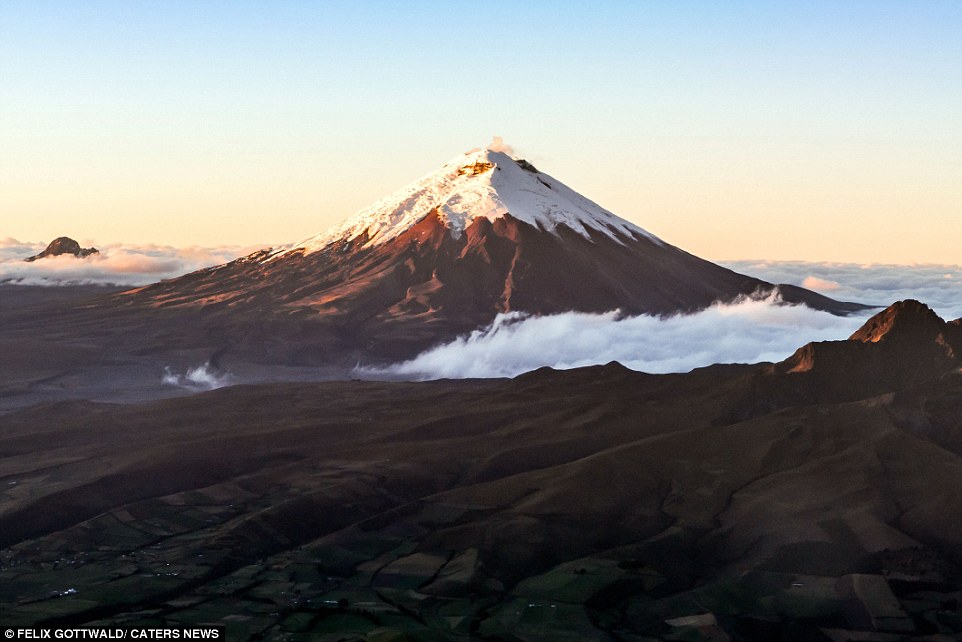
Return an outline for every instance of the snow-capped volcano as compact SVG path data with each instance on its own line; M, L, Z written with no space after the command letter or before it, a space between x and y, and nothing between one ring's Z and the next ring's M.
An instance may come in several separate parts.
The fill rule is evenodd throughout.
M483 149L470 151L455 157L439 169L387 196L323 233L306 238L279 252L275 256L297 250L309 253L321 250L340 240L353 240L366 233L366 240L360 247L370 247L386 243L402 234L434 211L456 240L460 238L466 228L480 217L492 222L510 213L517 220L547 231L554 231L562 225L590 239L590 230L600 232L621 243L620 237L638 235L660 243L654 235L607 210L521 159L514 159L504 152Z
M499 150L485 149L459 155L437 170L377 202L329 230L283 248L262 251L232 262L119 295L124 307L188 312L195 344L217 336L226 351L239 351L274 362L322 363L407 358L432 345L491 323L499 312L550 314L569 311L667 314L690 312L742 296L779 294L782 299L841 314L864 307L839 302L795 286L778 286L732 271L689 254L617 216L525 162Z

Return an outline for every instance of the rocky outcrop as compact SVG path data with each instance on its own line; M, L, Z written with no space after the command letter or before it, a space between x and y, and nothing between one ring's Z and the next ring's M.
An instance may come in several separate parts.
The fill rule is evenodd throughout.
M728 423L794 406L851 402L929 385L935 381L962 370L962 323L946 322L926 305L913 299L895 303L872 317L847 340L813 342L801 347L788 359L759 369L745 379L741 403L719 419L719 423Z
M808 373L812 376L837 380L836 390L840 392L853 385L863 386L868 382L884 383L885 390L893 390L962 367L962 326L946 322L925 304L915 300L906 300L895 303L872 317L846 341L808 343L775 367L780 372L795 374Z
M78 242L68 237L58 237L49 244L43 251L38 254L24 260L30 262L49 257L65 255L71 255L78 258L83 258L95 254L100 254L96 248L82 248Z

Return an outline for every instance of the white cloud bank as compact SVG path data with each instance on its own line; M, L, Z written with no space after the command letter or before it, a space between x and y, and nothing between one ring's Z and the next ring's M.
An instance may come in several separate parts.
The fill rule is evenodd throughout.
M911 298L924 302L947 320L962 317L962 265L928 264L904 265L828 263L813 263L798 261L738 261L721 263L726 267L770 282L800 285L839 300L855 301L868 304L886 306L896 301Z
M626 317L614 312L604 314L570 313L533 317L512 313L499 315L491 326L425 352L412 360L382 369L358 369L363 376L387 375L421 379L479 377L511 377L544 366L563 369L617 361L632 369L653 373L682 372L714 363L748 363L782 360L807 341L845 338L861 326L867 316L839 317L803 306L778 305L772 297L762 300L746 298L729 305L716 304L699 313L662 318L648 315Z
M25 285L55 286L62 285L104 285L139 286L182 275L192 271L224 263L249 253L259 248L244 248L239 246L174 248L169 246L113 244L101 246L91 242L80 243L84 247L96 246L100 253L81 259L67 255L46 258L28 263L24 259L40 252L46 247L45 243L22 242L9 237L0 240L0 283L4 282Z
M617 361L632 369L653 373L682 372L715 363L750 363L782 360L810 341L846 339L876 310L842 318L801 306L781 305L770 298L763 300L744 299L731 305L715 305L699 313L664 318L649 316L624 317L615 312L604 314L571 313L531 318L515 313L499 316L491 326L425 352L409 361L382 369L359 368L362 376L389 376L420 379L476 377L510 377L544 366L562 369ZM962 317L962 266L938 265L866 265L827 263L746 261L725 263L726 267L773 282L801 285L838 299L883 306L908 298L921 299L947 320Z

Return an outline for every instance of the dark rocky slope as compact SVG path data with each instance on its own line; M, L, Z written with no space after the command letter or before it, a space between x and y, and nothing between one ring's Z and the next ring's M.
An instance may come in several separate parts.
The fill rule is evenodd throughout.
M569 371L542 369L511 380L404 383L355 382L238 387L138 407L63 402L0 417L2 470L0 599L5 623L228 623L229 639L370 639L377 638L516 640L952 640L962 633L962 381L958 361L943 361L931 344L955 346L954 324L937 323L921 305L908 301L889 308L846 342L814 346L815 359L754 366L713 366L682 375L646 376L615 364ZM857 377L874 370L867 364L885 364L898 372L861 384Z

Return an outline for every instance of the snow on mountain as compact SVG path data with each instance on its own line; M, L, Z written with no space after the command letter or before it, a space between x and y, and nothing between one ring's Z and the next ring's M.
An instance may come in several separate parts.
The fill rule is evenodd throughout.
M702 311L717 302L731 302L778 292L781 300L843 315L865 308L858 304L839 302L796 286L772 284L716 265L662 241L599 206L505 150L488 148L462 154L431 174L366 209L335 228L281 249L265 250L231 262L117 295L115 301L133 320L162 311L185 326L178 344L210 349L213 336L223 350L262 362L314 365L403 361L435 345L490 325L500 314L552 315L570 312L669 315ZM150 341L167 344L172 336L164 331Z
M385 243L405 232L435 209L456 240L474 220L482 217L492 221L509 214L516 219L552 232L561 224L590 239L589 229L599 231L621 243L621 235L644 237L661 245L661 241L649 232L619 217L569 188L554 178L539 171L526 161L512 158L501 150L471 150L454 158L436 171L382 199L332 228L273 253L271 259L296 250L308 254L319 251L336 241L354 239L366 233L368 240L360 247L371 247Z

